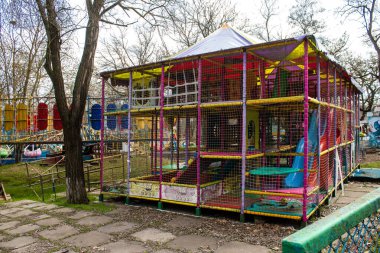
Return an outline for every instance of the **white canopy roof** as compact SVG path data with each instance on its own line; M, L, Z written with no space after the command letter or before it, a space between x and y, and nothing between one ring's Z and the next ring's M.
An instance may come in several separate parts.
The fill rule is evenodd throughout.
M190 47L169 58L174 59L181 58L190 56L197 55L229 49L234 48L242 47L252 45L256 43L256 41L246 34L234 28L224 24L223 26L202 40Z

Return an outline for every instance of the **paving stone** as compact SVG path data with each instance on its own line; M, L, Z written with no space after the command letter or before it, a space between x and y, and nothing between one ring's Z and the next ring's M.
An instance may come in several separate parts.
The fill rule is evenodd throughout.
M344 193L344 197L359 198L366 194L367 194L367 192L359 191L345 190Z
M38 225L43 226L52 226L62 223L62 221L56 218L49 218L48 219L44 219L34 222Z
M33 203L37 202L36 201L28 200L20 200L22 201L18 201L6 203L6 205L8 208L13 207L17 207Z
M7 208L3 210L0 210L0 215L5 215L17 212L24 210L24 209L19 207L16 207L12 208Z
M51 216L47 214L43 214L41 215L36 216L31 218L36 221L38 220L47 219L45 218L50 218Z
M78 230L75 228L71 226L67 225L63 225L53 229L49 230L45 230L38 233L41 236L47 239L52 240L60 240L67 237L74 235L78 233Z
M360 191L365 193L370 192L376 189L376 187L369 187L357 185L353 185L355 186L348 186L344 189L346 190L355 191Z
M177 237L172 234L173 233L165 232L157 229L151 228L149 228L132 234L132 237L136 238L138 240L145 242L150 241L160 243L165 243Z
M91 246L91 247L106 243L107 242L111 239L111 236L107 234L96 231L91 231L91 232L79 234L65 239L64 242L65 242L71 245L79 247L87 247Z
M270 253L271 251L267 248L263 246L247 244L247 243L235 241L231 241L220 247L214 252L217 253L239 253L246 252L265 253Z
M23 206L23 208L34 208L42 206L47 205L47 204L40 202L36 202L34 203L28 204Z
M13 250L13 251L10 252L12 253L28 253L33 252L33 249L35 249L40 246L39 245L38 243L35 243L31 244L27 246ZM41 248L38 252L40 253L41 252Z
M107 252L112 253L142 253L147 252L147 248L144 247L141 243L130 241L123 240L121 241L113 242L102 246Z
M64 208L55 209L54 212L55 213L63 213L61 214L67 213L71 213L75 211L75 209L71 209L71 208L64 207Z
M93 213L84 211L81 211L77 212L73 215L68 217L71 219L76 219L76 220L80 219L93 215Z
M99 233L100 232L112 234L115 233L120 233L129 231L137 227L137 224L128 222L120 222L116 223L112 223L98 228Z
M169 227L176 228L189 227L193 227L202 224L202 220L201 219L188 217L179 216L166 223Z
M46 240L38 240L38 241L34 243L24 247L11 251L11 253L51 253L52 251L53 250L57 248L53 243Z
M75 253L75 252L69 249L61 249L59 250L52 253Z
M112 218L105 216L89 216L82 219L80 219L77 223L80 225L90 226L97 225L103 225L112 222Z
M0 242L0 248L13 249L15 249L23 247L31 244L37 241L36 240L36 239L30 236L24 236L20 237L17 237L9 241L5 242Z
M356 198L346 197L347 196L343 196L339 197L339 198L336 203L339 204L348 204L353 202Z
M45 205L34 208L33 209L42 211L46 211L58 208L58 206L53 204L47 204L49 205Z
M28 209L24 209L26 210L22 210L18 212L7 214L6 215L6 216L11 218L26 217L30 216L36 213L36 212L33 211Z
M14 235L17 234L21 234L30 232L35 230L39 228L39 226L38 225L30 224L25 224L27 225L22 225L18 227L11 230L5 230L6 233Z
M186 235L184 236L180 236L175 239L169 243L168 242L168 247L179 250L184 250L188 252L198 252L198 248L214 250L217 248L217 239L212 237L203 236L195 235Z
M16 227L20 222L21 221L8 221L10 222L0 223L0 231L3 230L4 230Z

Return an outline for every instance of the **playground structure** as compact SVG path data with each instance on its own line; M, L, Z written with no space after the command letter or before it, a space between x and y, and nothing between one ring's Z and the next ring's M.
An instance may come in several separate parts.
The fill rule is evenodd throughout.
M38 159L45 158L48 154L61 153L63 148L63 127L54 97L33 97L26 98L0 99L0 124L1 128L0 143L0 160L1 164L12 163L16 161L31 161ZM82 137L85 145L100 142L100 125L101 121L100 98L88 98L82 126ZM119 152L122 146L122 142L126 142L128 121L124 117L120 116L109 120L104 132L104 137L106 141L112 140L112 146L109 146L109 150L116 150ZM107 111L117 110L126 106L124 99L114 97L107 99ZM139 125L144 127L144 121Z
M359 164L359 96L362 90L342 67L328 58L318 47L314 37L308 36L260 44L253 44L241 34L229 27L224 27L196 45L165 61L102 73L103 107L104 108L104 88L107 80L112 86L129 87L127 110L109 112L104 109L101 126L101 150L105 146L102 138L103 128L111 117L118 115L126 116L129 123L140 117L151 117L150 140L141 140L146 152L141 155L134 154L133 146L136 142L134 124L129 124L127 152L127 178L123 188L109 192L109 187L104 180L108 175L102 169L102 159L100 172L101 198L107 194L127 196L127 201L134 198L157 201L160 209L165 202L193 206L199 216L202 207L240 213L242 221L245 214L276 217L307 221ZM223 42L215 37L224 34L223 40L231 39L241 44L230 48L216 48L212 52L206 50L214 40L223 46ZM146 162L140 162L143 156Z

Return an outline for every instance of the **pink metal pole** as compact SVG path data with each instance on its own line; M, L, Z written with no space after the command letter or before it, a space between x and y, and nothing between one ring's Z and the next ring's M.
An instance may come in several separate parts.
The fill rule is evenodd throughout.
M304 42L304 161L303 168L304 166L303 179L303 213L302 218L303 222L307 223L307 197L308 175L308 119L309 115L308 92L308 39L306 38Z
M247 55L246 51L244 51L243 56L243 70L242 97L243 106L242 111L242 142L241 146L242 150L242 161L241 170L242 168L241 175L241 204L240 217L240 221L244 222L245 197L245 187L246 175L245 177L246 169L246 149L247 151L246 142L246 128L247 120L246 116L247 112L247 103L246 105L247 98L246 93L246 88L247 66L246 68L247 60Z
M200 194L201 196L200 189L200 172L201 168L200 167L201 163L200 165L201 139L201 108L202 86L202 60L203 59L199 58L198 63L198 93L197 114L197 176L197 207L196 214L200 216Z
M265 98L265 70L264 68L265 64L263 60L260 60L259 65L260 65L260 69L259 73L260 77L261 86L260 99Z
M326 140L327 143L326 150L330 148L330 134L331 128L330 123L331 125L330 118L330 73L330 64L328 60L327 63L327 72L326 76L327 86L327 104L328 102L327 111L327 124L326 129L325 131L327 135ZM324 155L327 156L327 166L326 173L328 174L324 175L324 176L327 181L326 188L327 193L329 189L329 184L330 162L330 154L328 153Z
M320 151L321 131L321 107L319 103L318 106L318 112L317 120L318 128L317 133L318 131L317 140L317 185L320 186L320 179L321 173L320 175L321 159L320 155L321 149ZM320 70L320 56L318 53L316 57L317 71L317 100L321 102L321 89ZM319 203L319 192L318 190L316 195L317 201L315 202Z
M104 165L104 115L105 95L105 80L106 79L102 78L101 98L101 122L100 141L100 191L101 193L103 189L103 185Z
M162 209L162 205L161 201L162 197L162 175L163 155L163 138L164 118L163 112L164 104L164 80L165 68L163 64L162 66L161 75L160 94L160 141L159 139L160 145L160 155L159 164L160 168L159 183L159 199L160 201L158 207L160 209Z
M334 106L333 110L334 116L333 131L333 140L334 146L336 149L337 141L336 143L337 135L337 110ZM334 194L336 194L336 193L338 182L337 183L338 177L338 173L335 161L337 159L336 154L338 153L334 151L333 153L334 159L334 187L335 189ZM334 66L333 81L334 79L334 99L333 101L334 105L338 105L337 98L337 91L336 72L336 66Z

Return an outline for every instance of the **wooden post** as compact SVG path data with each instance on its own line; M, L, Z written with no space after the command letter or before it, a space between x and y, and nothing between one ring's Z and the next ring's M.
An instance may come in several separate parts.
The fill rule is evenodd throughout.
M92 191L91 190L90 174L89 171L89 165L86 165L87 178L88 192Z
M41 173L39 176L40 182L41 191L42 197L42 201L44 202L45 201L44 197L44 193L43 180Z

